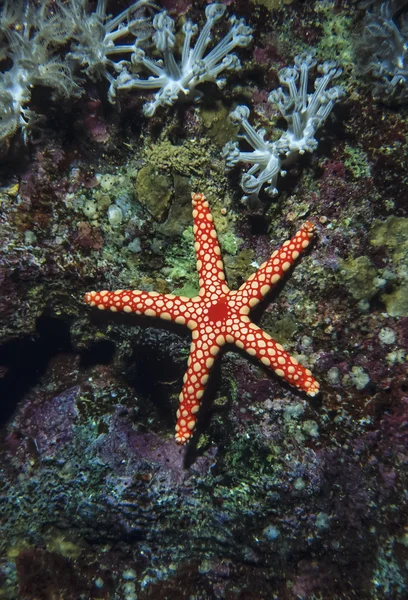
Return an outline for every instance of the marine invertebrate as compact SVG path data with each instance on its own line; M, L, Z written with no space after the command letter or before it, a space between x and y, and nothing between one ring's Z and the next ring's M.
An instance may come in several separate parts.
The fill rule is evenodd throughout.
M159 13L154 17L153 24L155 31L153 39L157 49L163 56L163 60L149 59L141 48L134 48L131 59L132 65L144 67L151 75L146 79L141 79L138 72L124 65L114 84L110 90L110 100L114 102L116 90L140 89L145 90L158 90L154 95L154 99L144 105L143 111L146 116L152 116L159 106L172 105L183 95L189 97L197 96L196 87L201 83L207 81L215 82L220 87L225 86L225 79L219 77L221 72L227 70L236 70L240 68L240 62L237 56L230 53L236 47L248 45L252 38L251 28L246 25L243 19L237 19L234 15L230 20L231 26L227 34L206 54L211 38L211 30L216 21L222 18L225 12L225 4L214 3L207 6L205 11L206 21L192 49L191 45L193 38L198 33L198 26L187 20L183 26L184 40L180 64L176 61L173 50L175 45L174 22L165 11Z
M113 94L112 88L115 74L120 72L126 66L130 67L130 55L128 61L124 57L137 51L141 43L150 37L153 31L150 15L145 9L152 9L157 7L148 0L138 0L115 16L106 14L107 0L99 0L94 12L89 12L89 0L71 0L70 4L62 5L61 9L67 18L73 23L72 48L68 56L78 62L90 78L96 80L104 77L108 79L111 85L108 95ZM120 57L119 61L115 61L115 57Z
M265 140L266 131L262 129L256 130L248 121L250 112L247 106L238 106L230 115L231 120L236 124L241 126L244 132L239 137L247 142L254 150L241 152L238 141L228 142L223 150L227 171L240 162L252 164L251 168L242 175L240 184L246 195L244 201L250 196L257 196L266 183L265 191L272 196L278 194L277 185L278 177L286 174L284 168L288 166L301 154L314 151L318 144L315 134L328 117L335 103L345 94L345 90L339 86L329 87L332 81L342 73L335 63L327 61L316 67L321 76L315 79L315 92L308 95L308 80L310 70L316 66L317 62L311 53L295 56L295 65L280 70L279 79L283 87L274 90L269 94L268 101L276 105L287 123L288 128L277 141L271 142Z
M143 9L156 6L146 0L139 0L113 18L106 15L107 0L98 0L95 12L89 12L89 0L72 0L67 4L44 2L36 4L23 0L7 0L0 14L0 35L6 42L0 52L0 62L4 69L0 71L0 143L5 142L20 128L25 142L39 117L29 106L33 87L41 85L52 89L52 98L68 98L80 96L83 92L80 80L75 77L79 65L92 80L105 76L113 86L114 75L131 62L123 57L132 52L152 33L151 18ZM117 63L113 60L118 54L122 57ZM71 44L71 51L67 53L66 48Z
M0 143L5 143L20 127L25 141L38 118L35 112L28 108L33 87L39 85L51 88L53 97L66 97L79 96L82 90L74 79L70 64L61 57L58 52L70 38L72 31L72 22L65 18L59 8L51 9L50 5L44 2L37 6L23 0L7 0L0 16L0 33L6 42L0 54L0 60L5 69L0 71Z
M384 102L400 104L408 101L408 20L407 15L400 11L407 5L399 0L391 0L374 6L366 15L363 32L356 44L356 51L357 59L363 71L370 74L375 80L374 95Z
M304 391L310 396L315 396L319 390L319 385L309 370L304 368L264 331L249 320L249 313L269 292L307 247L314 233L314 226L307 221L291 240L287 241L236 291L231 291L226 284L220 249L209 206L203 194L192 194L195 241L200 290L198 296L190 298L152 292L126 290L90 292L85 295L85 302L102 310L120 311L161 318L185 325L193 332L187 371L184 377L184 384L180 396L180 406L177 414L176 441L182 445L189 440L195 427L201 399L204 393L210 370L221 347L227 344L233 344L254 356L293 386Z

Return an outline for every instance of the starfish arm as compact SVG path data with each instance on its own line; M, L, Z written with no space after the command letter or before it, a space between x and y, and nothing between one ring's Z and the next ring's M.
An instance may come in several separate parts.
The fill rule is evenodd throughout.
M286 271L291 267L302 252L308 247L316 229L312 223L306 221L292 239L285 242L280 249L275 251L271 256L269 260L263 263L255 273L251 275L247 281L239 288L236 298L238 302L241 300L242 304L248 306L248 311L262 300L274 285L279 281Z
M194 225L195 247L197 262L197 269L199 278L200 296L208 294L211 296L215 293L219 296L228 292L228 288L225 282L225 276L221 253L216 232L208 203L204 195L200 193L193 193L192 198Z
M85 302L102 310L109 309L113 312L121 312L132 313L154 317L159 317L165 320L170 320L180 324L186 325L191 329L195 328L196 324L194 320L194 309L196 300L170 294L162 294L154 292L147 292L136 290L125 290L107 291L106 290L97 292L93 291L85 294Z
M188 366L183 380L184 384L179 397L180 404L177 413L176 435L175 433L176 442L182 445L186 443L191 437L195 427L197 419L197 415L209 376L210 371L221 346L225 344L225 338L222 336L207 335L205 339L195 330L193 335L188 362Z
M305 392L312 397L318 394L319 390L319 383L314 379L310 370L303 367L297 360L284 350L282 346L274 341L269 335L245 317L236 321L240 324L239 328L235 327L231 330L231 336L227 335L227 341L233 341L240 348L244 350L249 354L256 357L266 366L270 368L280 377L284 379L291 385Z

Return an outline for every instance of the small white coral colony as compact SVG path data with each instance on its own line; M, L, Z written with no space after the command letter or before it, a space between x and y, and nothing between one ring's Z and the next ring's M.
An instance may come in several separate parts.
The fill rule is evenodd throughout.
M206 22L192 48L192 41L199 27L188 20L183 26L184 42L179 63L174 56L175 36L174 32L175 28L174 22L165 11L156 14L153 20L154 33L153 40L157 49L164 58L160 60L149 59L141 48L135 48L131 60L133 67L142 66L152 74L146 79L142 79L137 72L124 67L111 88L110 93L110 100L114 102L116 90L134 89L157 90L152 101L145 104L143 111L146 116L152 116L159 106L172 105L183 95L190 97L197 95L196 86L207 81L214 82L220 87L224 87L225 79L219 77L222 71L239 69L241 65L237 56L230 52L236 48L248 45L252 38L250 28L243 19L238 19L234 16L230 18L231 27L225 36L206 54L211 39L211 30L216 21L224 17L225 5L216 3L207 6L205 11Z
M272 196L277 194L277 183L279 175L284 176L287 172L283 169L288 166L301 154L314 151L317 147L318 143L314 136L316 132L328 117L336 101L345 94L345 89L339 86L329 87L333 79L337 78L341 73L334 62L325 62L316 68L322 76L316 78L314 83L315 91L308 95L308 84L309 72L317 63L312 53L295 56L295 66L283 68L279 73L280 87L269 94L268 101L276 105L287 123L287 129L277 141L271 142L264 139L266 131L262 129L256 130L248 121L250 110L245 106L238 106L230 115L231 120L245 131L239 137L247 142L254 150L249 152L241 151L237 141L227 143L223 150L227 171L240 162L254 165L242 175L240 184L245 194L244 200L251 196L257 196L265 184L266 193Z

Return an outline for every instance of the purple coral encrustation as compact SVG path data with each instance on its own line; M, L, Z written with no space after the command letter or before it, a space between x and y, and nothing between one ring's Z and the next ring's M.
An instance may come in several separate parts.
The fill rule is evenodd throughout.
M78 385L62 392L57 396L44 401L41 397L24 406L15 423L15 428L6 439L7 448L14 454L19 455L21 461L24 465L33 453L42 460L52 457L61 455L63 449L70 445L73 435L73 426L77 416L76 402L80 389Z

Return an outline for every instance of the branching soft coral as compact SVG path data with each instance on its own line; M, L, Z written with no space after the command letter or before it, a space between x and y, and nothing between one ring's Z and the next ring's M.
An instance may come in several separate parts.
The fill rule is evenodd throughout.
M362 71L370 75L375 81L374 90L374 96L383 102L390 104L400 104L408 102L408 2L399 0L391 0L383 3L372 3L371 9L367 12L362 36L356 41L356 54L358 62Z
M130 89L157 90L152 101L144 105L144 114L151 117L158 106L173 105L182 95L194 98L200 95L195 89L201 82L210 81L221 87L226 83L222 71L240 69L239 58L231 51L240 46L246 46L252 38L250 29L242 19L231 17L228 32L214 45L210 46L212 40L211 31L214 24L225 15L225 5L218 3L209 4L205 9L206 21L198 34L198 26L188 21L183 25L184 41L180 63L176 61L173 51L175 45L174 22L165 11L154 14L159 8L149 0L138 0L115 16L107 15L107 0L97 0L96 7L87 0L68 0L61 2L46 0L38 4L25 0L7 0L0 14L0 36L4 42L0 47L0 146L6 144L17 130L21 129L25 142L39 117L30 108L32 89L38 85L52 88L52 98L62 97L71 98L81 95L83 80L78 79L77 75L85 74L93 80L104 78L109 81L108 100L115 102L117 91ZM153 41L164 60L148 59L142 47L147 40ZM141 66L151 74L147 79L141 79L139 73Z
M150 37L153 31L150 10L156 8L154 4L146 0L139 0L114 17L106 14L107 0L99 0L94 12L90 11L88 0L71 0L68 4L62 5L61 9L73 25L73 46L69 56L79 63L89 77L95 80L105 77L113 84L114 79L113 74L119 73L126 65L130 67L130 55L127 61L124 57L135 52L141 43ZM120 56L121 60L116 61L115 58Z
M113 57L118 54L122 57L135 50L136 46L151 34L151 19L144 17L144 7L153 6L148 0L139 0L115 17L106 16L107 0L98 0L95 12L89 11L89 0L70 0L64 4L44 1L37 6L26 0L7 0L0 14L0 33L3 43L0 52L0 146L6 145L17 130L21 129L25 142L39 117L29 107L32 91L35 86L44 86L52 89L52 99L78 97L84 91L75 75L81 68L94 80L104 75L112 84L113 78L111 71L120 72L125 64L131 64L125 60L114 62Z
M246 195L244 201L251 197L257 197L264 185L267 193L272 196L278 193L277 187L278 177L286 174L285 168L291 164L301 154L314 151L318 144L315 134L328 117L336 101L346 93L341 86L332 86L332 81L340 75L341 69L337 68L335 63L327 61L316 67L321 76L316 78L314 83L315 91L308 95L308 83L309 73L318 64L310 52L295 57L295 65L280 70L279 77L282 87L272 91L267 101L276 105L289 126L277 141L270 142L265 139L266 130L262 129L256 130L248 121L250 112L247 106L238 106L230 115L231 120L245 131L239 137L247 142L254 150L241 152L238 141L228 142L223 150L227 171L242 162L253 166L241 176L241 186Z
M163 58L159 60L148 58L142 49L136 47L131 60L132 64L131 68L124 67L110 91L132 89L157 90L151 102L145 104L143 110L145 115L151 117L159 106L172 106L180 97L189 98L200 96L195 87L206 81L214 82L220 87L225 86L225 78L220 77L221 72L228 70L236 70L240 68L240 60L231 51L240 46L247 46L252 39L251 30L242 19L231 17L229 31L208 53L207 50L212 40L211 31L215 23L225 15L225 5L218 3L208 4L205 10L206 21L200 32L194 45L191 43L198 32L198 26L187 20L183 26L184 39L180 63L176 60L174 52L176 41L174 22L165 11L156 14L153 21L154 30L153 42ZM138 72L139 65L151 74L145 79L141 78ZM114 100L114 92L109 99Z
M53 97L68 97L80 95L81 89L75 81L69 66L58 53L59 49L66 44L72 34L72 24L57 10L52 10L45 2L37 7L22 0L7 0L0 17L0 26L7 45L1 56L3 69L0 73L0 144L5 144L19 127L22 131L25 140L38 117L27 106L31 98L32 88L37 85L45 86L51 88Z

